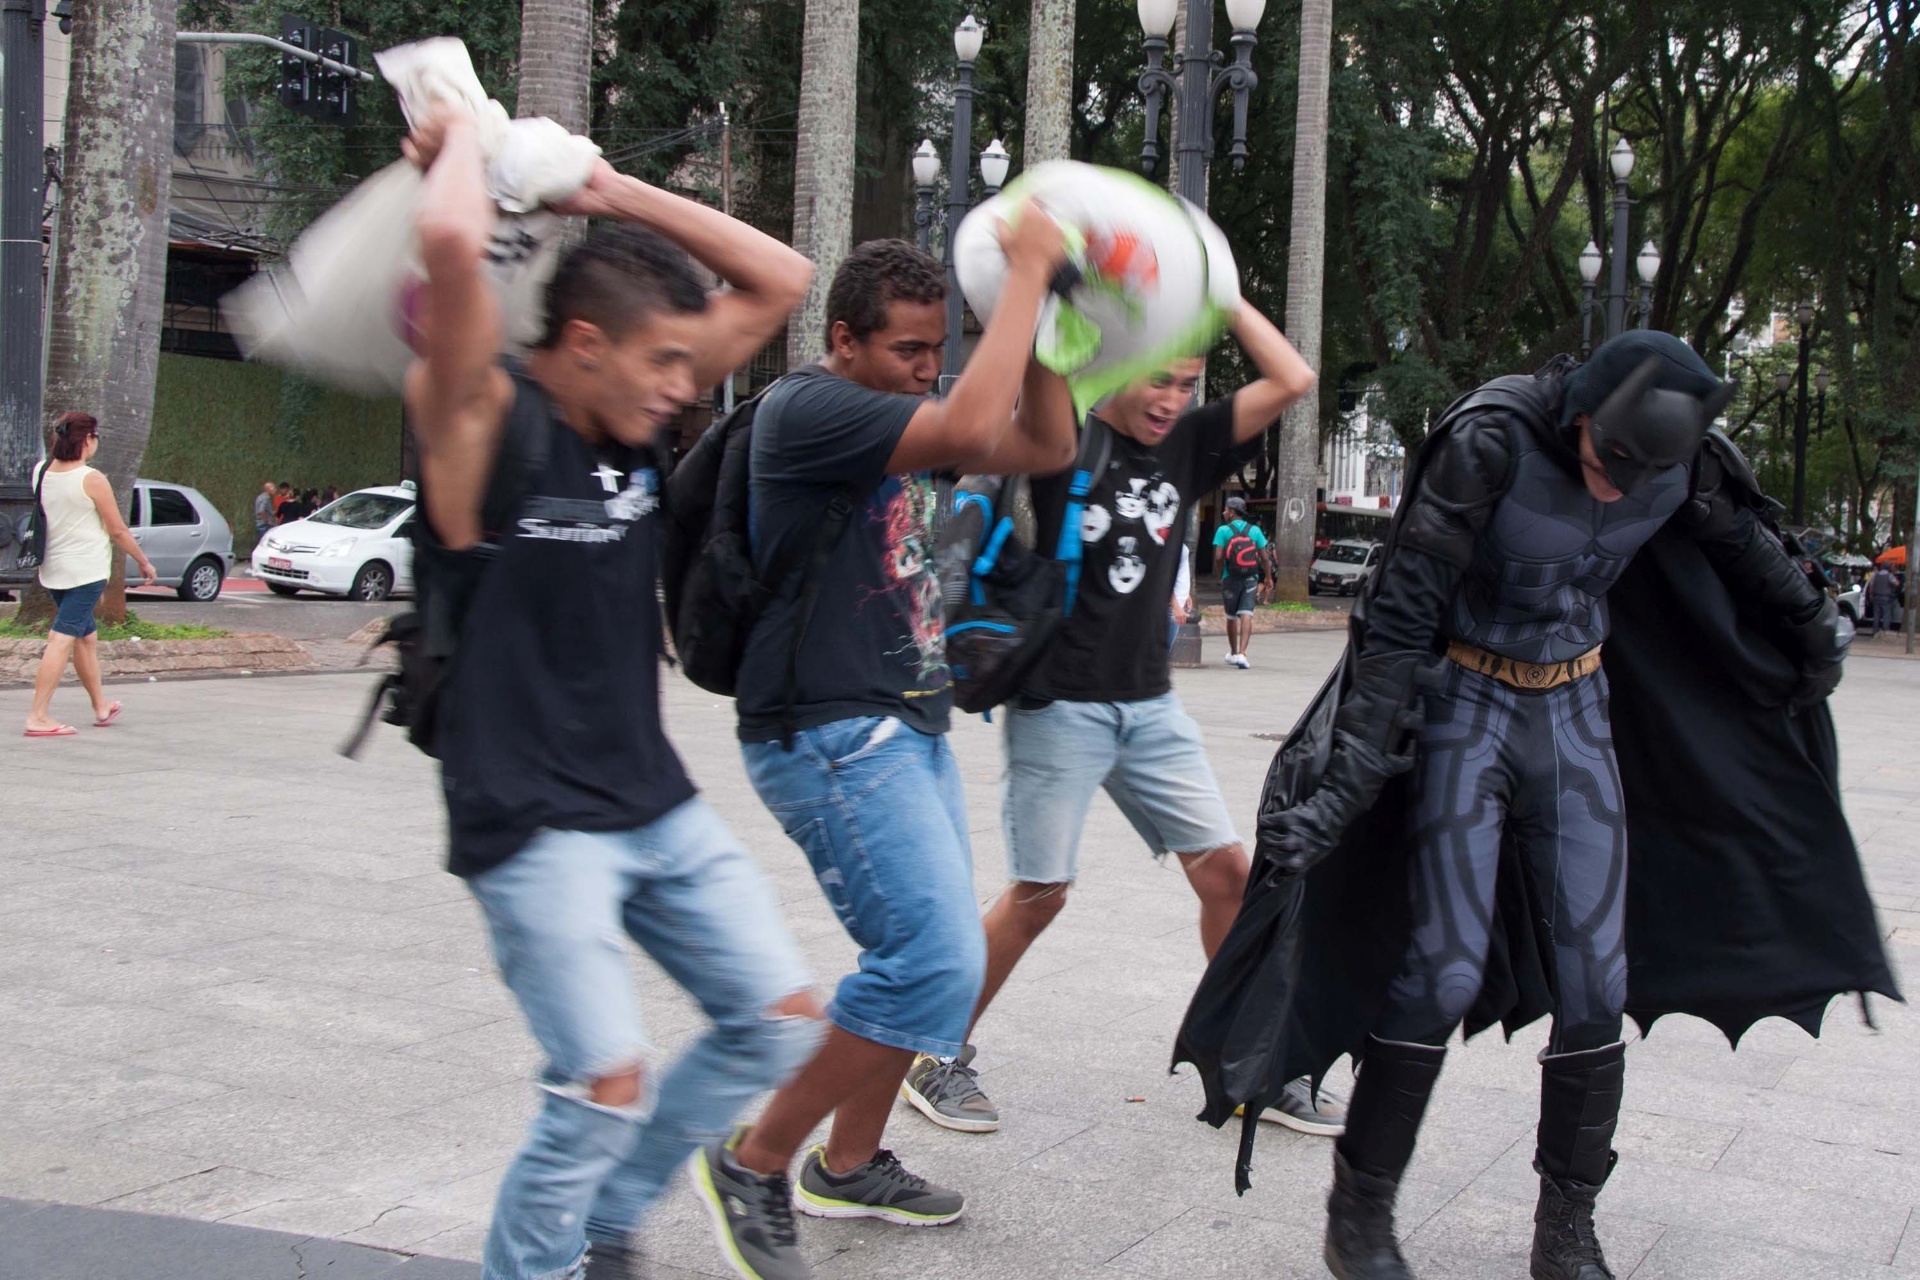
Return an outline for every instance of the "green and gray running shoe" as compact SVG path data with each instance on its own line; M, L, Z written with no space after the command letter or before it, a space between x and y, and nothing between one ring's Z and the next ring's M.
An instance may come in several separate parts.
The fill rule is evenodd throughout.
M765 1177L737 1165L731 1154L743 1131L737 1128L731 1137L708 1144L689 1159L689 1169L696 1192L712 1218L717 1242L733 1270L746 1280L811 1280L812 1274L798 1247L791 1182L784 1172Z
M902 1096L916 1109L939 1126L962 1132L982 1133L997 1131L1000 1123L998 1112L979 1086L977 1072L970 1066L977 1052L971 1044L965 1046L957 1059L946 1061L923 1054L916 1058L902 1085Z
M834 1175L825 1166L823 1146L816 1145L806 1155L794 1197L795 1205L802 1213L822 1218L873 1218L906 1226L935 1226L953 1222L963 1215L966 1200L961 1193L936 1186L908 1172L890 1150L880 1148L872 1159L844 1175Z

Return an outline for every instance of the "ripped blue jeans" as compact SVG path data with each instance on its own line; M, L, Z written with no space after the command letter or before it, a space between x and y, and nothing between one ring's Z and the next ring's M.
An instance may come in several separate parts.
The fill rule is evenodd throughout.
M542 1107L500 1187L484 1257L483 1280L569 1280L581 1274L587 1238L624 1243L693 1149L727 1131L739 1110L757 1094L779 1085L811 1056L825 1028L814 1019L776 1015L774 1008L811 983L766 881L727 826L697 798L640 829L614 832L541 831L516 856L468 881L486 917L499 967L548 1059L541 1081ZM625 941L628 936L699 1003L713 1025L676 1062L655 1070L643 1031ZM633 1108L608 1107L590 1101L592 1082L644 1065L641 1097Z

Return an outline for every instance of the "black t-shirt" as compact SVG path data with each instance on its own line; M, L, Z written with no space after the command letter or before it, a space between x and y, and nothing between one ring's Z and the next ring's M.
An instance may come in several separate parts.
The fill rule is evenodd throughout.
M546 430L552 435L548 460L482 576L441 705L437 739L450 826L450 871L468 877L510 859L540 829L618 831L649 824L693 796L694 788L660 725L659 690L662 620L656 592L659 475L650 456L616 447L596 451L557 418L539 385L519 374L507 432Z
M1114 431L1106 470L1092 481L1082 519L1083 562L1074 607L1025 691L1033 696L1074 701L1137 701L1159 696L1170 690L1167 618L1189 511L1195 499L1217 487L1261 448L1259 436L1237 448L1233 440L1232 396L1188 411L1153 449ZM1041 549L1056 547L1071 480L1070 472L1031 481Z
M753 427L750 515L756 564L761 573L791 539L806 539L807 549L834 495L852 485L862 494L824 569L795 670L794 728L807 728L859 716L890 715L925 733L944 733L950 720L951 680L945 654L942 602L933 556L934 483L928 474L888 475L887 464L921 398L872 390L812 365L790 374L760 403ZM739 737L749 742L778 740L783 731L789 649L799 613L800 571L794 571L753 631L738 679Z

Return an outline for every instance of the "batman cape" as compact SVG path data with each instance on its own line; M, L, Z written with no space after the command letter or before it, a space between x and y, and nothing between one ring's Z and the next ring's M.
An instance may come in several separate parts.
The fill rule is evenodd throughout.
M1628 831L1626 1011L1645 1031L1665 1013L1692 1013L1717 1025L1733 1043L1758 1019L1781 1015L1817 1035L1825 1009L1836 994L1874 992L1899 1000L1838 790L1837 742L1827 704L1790 708L1799 672L1761 618L1728 588L1688 532L1670 521L1641 550L1608 594L1612 629L1602 651ZM1197 1067L1207 1096L1200 1118L1217 1127L1245 1106L1235 1184L1245 1192L1258 1115L1290 1079L1320 1080L1342 1053L1358 1060L1387 1003L1388 986L1405 959L1412 927L1410 777L1403 773L1345 830L1334 853L1303 874L1290 873L1262 839L1237 919L1191 1000L1173 1056ZM1469 1037L1499 1022L1509 1036L1551 1010L1551 960L1510 838L1504 842L1484 981L1463 1026ZM1263 815L1291 808L1313 793L1328 765L1336 719L1384 572L1377 572L1351 614L1348 651L1275 756L1260 803ZM1545 438L1560 428L1563 362L1535 374L1498 378L1450 406L1411 465L1404 492L1413 494L1436 445L1474 413L1498 410ZM1711 460L1724 483L1776 533L1773 510L1731 441L1710 433L1692 473ZM1391 563L1411 503L1403 503L1386 537L1385 563Z

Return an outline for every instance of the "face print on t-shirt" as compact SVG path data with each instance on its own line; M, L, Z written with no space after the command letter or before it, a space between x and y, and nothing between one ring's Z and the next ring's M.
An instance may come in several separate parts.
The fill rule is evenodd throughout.
M1182 504L1179 489L1157 472L1148 478L1130 478L1112 492L1113 512L1094 502L1085 507L1082 523L1082 541L1085 546L1099 546L1111 533L1118 538L1108 570L1108 581L1115 591L1124 595L1135 591L1147 575L1147 563L1141 551L1165 546Z

